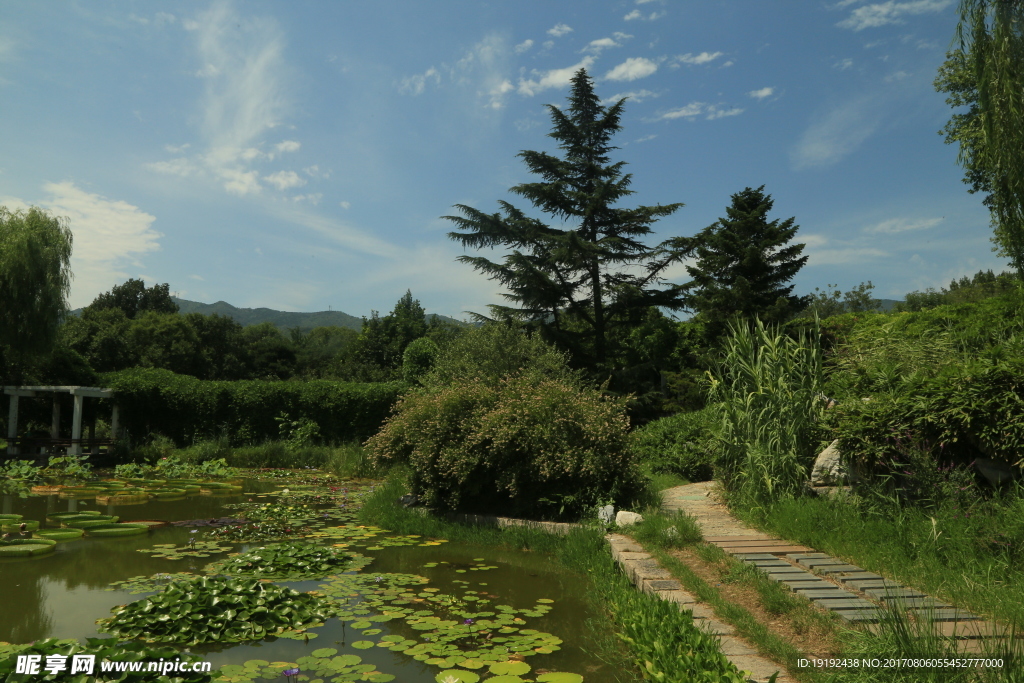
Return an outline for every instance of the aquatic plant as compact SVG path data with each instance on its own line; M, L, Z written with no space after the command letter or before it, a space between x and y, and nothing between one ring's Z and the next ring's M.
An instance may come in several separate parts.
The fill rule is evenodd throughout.
M206 568L207 573L266 578L295 580L317 578L358 568L369 563L371 558L344 551L339 548L308 543L289 543L266 546L213 563Z
M100 631L120 638L194 645L211 642L236 642L262 639L269 636L295 635L309 628L322 625L325 620L335 614L336 608L331 601L320 596L296 591L259 580L221 577L194 577L173 582L156 595L114 608L112 617L96 621ZM317 634L303 634L312 638Z
M27 538L25 539L0 540L0 557L22 557L35 556L50 553L55 549L56 541L42 538Z
M208 557L212 554L218 554L230 551L232 546L223 546L215 541L194 541L186 545L178 546L174 544L156 544L149 548L139 548L137 552L149 553L152 557L173 560L180 560L186 557Z

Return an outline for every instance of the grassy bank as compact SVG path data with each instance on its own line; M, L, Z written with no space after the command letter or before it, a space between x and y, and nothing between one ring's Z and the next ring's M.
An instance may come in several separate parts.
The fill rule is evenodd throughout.
M396 473L365 502L362 511L364 521L402 533L442 537L450 540L532 550L551 554L552 559L590 584L595 612L601 615L601 622L582 625L581 631L590 635L588 646L595 657L619 670L623 681L656 680L665 683L680 683L698 680L710 683L739 683L743 678L721 652L717 639L702 632L694 625L691 613L678 610L677 606L638 591L618 569L611 558L601 529L595 528L577 530L563 537L525 528L496 529L455 524L408 510L396 504L397 499L408 490L402 477Z

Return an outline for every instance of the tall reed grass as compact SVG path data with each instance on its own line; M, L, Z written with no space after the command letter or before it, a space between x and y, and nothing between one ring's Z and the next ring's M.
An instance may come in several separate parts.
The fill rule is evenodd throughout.
M774 501L795 495L802 486L824 433L820 421L825 405L820 396L824 380L817 318L813 330L794 340L760 321L733 323L724 344L724 355L709 375L709 402L719 404L721 411L718 435L721 445L718 474L727 491L752 507L767 507Z

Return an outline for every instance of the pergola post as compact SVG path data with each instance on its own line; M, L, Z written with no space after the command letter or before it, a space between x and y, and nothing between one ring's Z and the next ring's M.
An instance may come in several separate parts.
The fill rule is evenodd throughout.
M72 430L72 444L69 449L69 455L81 455L82 451L80 440L82 431L82 417L84 400L84 396L79 394L74 394L74 401Z
M16 394L9 394L9 401L8 431L7 436L8 441L7 450L8 455L19 455L18 447L12 443L17 436L17 426L19 402L19 396Z
M54 393L52 401L52 411L51 434L51 438L55 440L59 438L59 433L61 408L57 393Z
M111 428L111 439L118 439L119 423L119 407L117 403L114 403L112 407Z

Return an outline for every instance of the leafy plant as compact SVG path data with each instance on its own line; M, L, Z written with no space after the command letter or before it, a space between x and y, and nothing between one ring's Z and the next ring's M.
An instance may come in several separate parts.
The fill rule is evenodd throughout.
M43 477L65 481L85 480L91 475L92 467L88 460L88 456L80 456L69 455L63 456L50 457L47 466L42 471Z
M710 479L716 456L717 444L714 434L718 413L713 405L696 412L683 413L659 419L633 431L630 436L630 446L636 454L638 459L655 473L670 473L679 475L691 481L705 481Z
M153 471L151 467L145 464L131 463L123 463L115 466L114 476L121 479L140 479L149 476Z
M209 565L206 569L207 573L292 580L321 578L327 575L353 569L355 565L368 563L369 558L363 558L366 562L354 562L357 558L354 554L337 548L307 543L290 543L288 544L275 544L251 550L245 553Z
M148 641L197 645L210 642L236 642L262 639L268 636L300 631L320 625L337 611L332 603L324 598L253 579L217 577L196 577L175 581L154 596L114 608L112 617L98 620L99 630L123 639L137 638Z
M26 482L32 482L39 481L42 477L42 469L34 465L32 461L26 460L10 460L0 465L0 478L6 478Z

